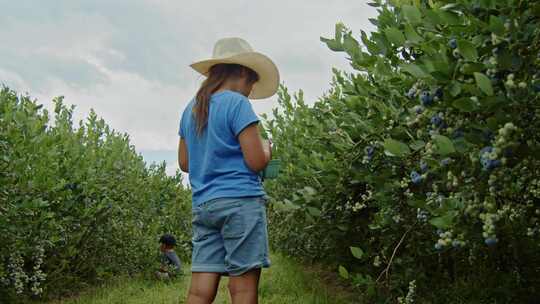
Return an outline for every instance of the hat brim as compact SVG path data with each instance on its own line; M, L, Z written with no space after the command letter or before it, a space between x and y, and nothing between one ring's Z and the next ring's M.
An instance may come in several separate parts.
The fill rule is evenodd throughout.
M273 61L265 55L257 52L247 52L224 58L219 58L200 61L194 63L190 65L194 70L208 77L209 68L216 64L237 64L245 66L255 71L259 75L259 80L254 85L249 98L254 99L261 99L270 97L276 93L279 85L279 72Z

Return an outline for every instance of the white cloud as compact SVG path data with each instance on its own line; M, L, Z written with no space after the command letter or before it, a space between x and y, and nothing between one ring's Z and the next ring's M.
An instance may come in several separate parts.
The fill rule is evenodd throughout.
M227 36L240 36L249 41L254 47L272 57L280 69L282 79L292 91L304 89L307 101L312 102L328 89L332 68L349 69L344 54L334 53L318 40L320 36L332 36L335 22L342 21L355 31L372 29L367 19L375 15L375 11L363 1L343 0L249 1L245 0L217 1L167 1L163 0L95 1L32 1L28 0L10 1L0 0L3 10L3 17L0 21L0 35L4 38L0 48L0 81L22 92L28 92L50 107L50 100L56 95L65 95L65 102L77 105L76 115L81 119L92 107L116 130L129 133L134 144L141 150L172 150L176 149L178 121L181 110L194 94L202 78L188 67L191 62L210 56L215 40ZM254 102L256 113L268 113L276 105L274 97L267 100Z

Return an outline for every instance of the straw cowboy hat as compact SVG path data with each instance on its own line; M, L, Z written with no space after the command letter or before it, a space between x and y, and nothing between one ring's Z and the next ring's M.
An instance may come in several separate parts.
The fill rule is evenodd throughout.
M216 64L237 64L245 66L255 71L259 75L259 80L254 85L251 93L249 97L253 99L261 99L269 97L275 94L278 88L279 82L279 72L273 61L265 55L254 51L250 45L244 39L232 37L234 38L224 38L217 41L214 47L212 58L196 62L190 65L193 69L207 77L210 67Z

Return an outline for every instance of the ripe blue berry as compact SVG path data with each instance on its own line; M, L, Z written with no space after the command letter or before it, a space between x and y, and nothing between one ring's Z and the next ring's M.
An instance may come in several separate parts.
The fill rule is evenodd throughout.
M431 96L430 92L426 91L423 91L420 96L421 102L423 106L430 106L433 102L433 96Z
M436 89L434 95L436 97L440 99L443 97L443 89L439 87L439 88Z
M540 84L534 84L533 86L534 90L536 93L540 93Z
M498 167L502 164L500 160L496 159L495 160L491 160L490 163L489 169L492 169Z
M411 181L415 184L419 184L422 180L422 176L417 172L416 171L412 171L410 174Z
M480 161L482 166L484 170L491 170L502 165L501 161L497 159L490 159L489 154L494 151L493 147L489 146L488 147L484 147L480 152Z
M449 40L448 44L450 48L455 49L458 47L457 42L458 41L454 38L453 38Z
M421 172L425 173L428 169L428 164L424 161L422 160L420 163L420 168Z
M373 146L367 146L365 149L365 153L370 159L374 154L375 150Z
M431 119L431 123L436 127L440 127L441 126L443 122L442 118L438 115L434 115Z
M454 248L458 248L461 247L461 243L457 240L454 240L452 243L452 245Z
M451 160L450 158L446 158L442 160L440 161L442 162L440 162L442 166L448 166L446 165L450 164Z
M491 153L493 151L493 147L489 146L482 148L480 152L480 155L481 157L487 153Z
M464 135L463 131L458 129L459 130L455 130L452 134L451 137L453 138L451 139L462 138Z
M497 238L488 238L486 239L485 240L485 244L489 246L493 246L498 242Z
M434 247L435 247L436 250L442 250L442 245L440 243L436 243Z

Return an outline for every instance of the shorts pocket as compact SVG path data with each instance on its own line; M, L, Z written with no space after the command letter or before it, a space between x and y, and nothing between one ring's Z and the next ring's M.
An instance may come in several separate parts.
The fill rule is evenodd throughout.
M245 227L245 221L243 215L240 213L236 212L226 217L224 222L222 230L222 234L224 239L239 238L244 235Z
M202 219L202 212L192 212L192 240L193 242L197 242L206 239L212 232L212 230L208 227L207 227Z

